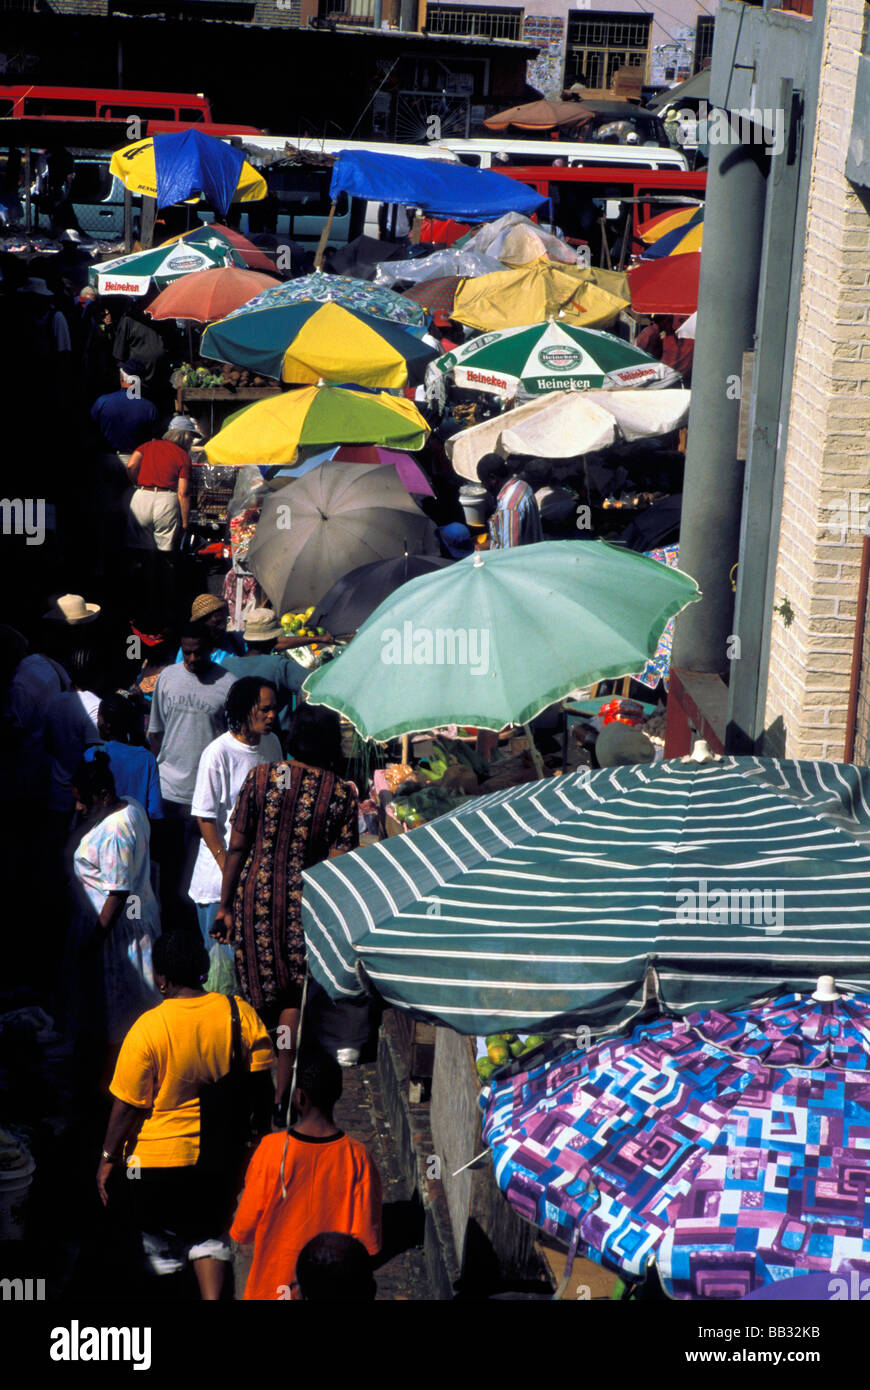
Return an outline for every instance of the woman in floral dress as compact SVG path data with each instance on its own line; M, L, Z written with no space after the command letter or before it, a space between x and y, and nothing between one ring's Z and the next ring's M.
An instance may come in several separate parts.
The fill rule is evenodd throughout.
M287 741L291 761L260 765L248 775L236 803L222 881L222 898L212 933L218 940L234 942L240 990L272 1031L277 1026L290 1029L284 1036L296 1039L306 966L304 937L301 923L302 871L328 857L352 850L359 842L357 794L353 786L339 778L333 769L342 765L339 719L334 711L303 705L294 715ZM280 1107L290 1080L294 1048L278 1048L277 1098Z

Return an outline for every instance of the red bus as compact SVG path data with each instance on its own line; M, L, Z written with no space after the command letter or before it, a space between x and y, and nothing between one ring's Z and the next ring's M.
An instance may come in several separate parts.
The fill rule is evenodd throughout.
M135 117L140 123L141 135L170 132L193 125L218 138L239 134L261 134L258 129L249 125L213 122L209 100L201 94L97 88L87 88L17 84L0 86L0 118L34 119L49 122L112 121L126 123Z

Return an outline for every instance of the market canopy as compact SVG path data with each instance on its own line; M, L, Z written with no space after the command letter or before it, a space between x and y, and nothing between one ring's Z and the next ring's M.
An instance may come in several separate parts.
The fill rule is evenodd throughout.
M225 215L233 201L253 201L265 198L267 191L265 179L244 159L241 151L210 135L193 129L184 131L158 135L134 142L113 154L109 171L134 193L154 198L160 208L188 199L192 194L203 194L217 211Z
M605 327L613 323L630 302L625 274L617 272L561 264L542 258L527 264L465 280L456 293L452 317L458 322L485 333L519 327L557 317L584 327Z
M403 835L304 872L303 921L312 973L334 999L361 996L369 982L388 1003L472 1034L580 1023L600 1027L628 1024L650 994L678 1014L702 1008L736 1008L780 986L812 990L820 971L832 974L842 988L866 988L870 975L870 769L851 765L747 757L579 772L496 792Z
M449 216L471 222L489 220L510 211L532 214L546 202L546 198L519 182L498 174L447 162L381 154L369 150L341 151L333 168L330 193L334 200L343 192L351 196L420 208L432 215Z

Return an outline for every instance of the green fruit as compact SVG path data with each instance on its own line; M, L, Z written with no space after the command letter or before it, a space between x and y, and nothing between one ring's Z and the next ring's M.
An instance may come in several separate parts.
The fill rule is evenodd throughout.
M477 1074L482 1081L488 1081L492 1075L495 1069L494 1064L486 1057L477 1058L476 1065Z
M519 1041L509 1043L509 1048L511 1055L515 1058L519 1058L526 1049L525 1045Z
M510 1060L510 1052L507 1044L503 1042L494 1042L488 1046L487 1051L489 1059L495 1066L502 1066Z
M485 1043L487 1048L492 1044L497 1044L506 1041L505 1035L502 1033L495 1033L497 1034L488 1035L485 1039Z

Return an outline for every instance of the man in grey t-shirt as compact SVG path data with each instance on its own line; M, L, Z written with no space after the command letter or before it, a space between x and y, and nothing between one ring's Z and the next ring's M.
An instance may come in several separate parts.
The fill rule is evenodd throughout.
M212 660L210 640L200 627L188 627L181 638L182 663L166 667L157 679L152 700L148 739L157 761L165 813L160 851L161 889L164 931L175 925L197 927L187 894L198 847L198 830L191 809L200 757L205 748L225 730L224 702L236 678Z

